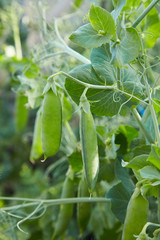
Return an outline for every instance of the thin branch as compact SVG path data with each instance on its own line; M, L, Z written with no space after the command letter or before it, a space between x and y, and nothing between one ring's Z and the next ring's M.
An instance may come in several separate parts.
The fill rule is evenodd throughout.
M152 117L153 122L154 126L155 133L157 142L159 147L160 147L160 137L159 126L157 118L154 107L153 106L153 102L151 97L150 88L146 78L146 76L144 76L144 79L147 93L149 100L149 106Z
M61 52L52 53L48 54L47 55L36 60L35 63L37 63L49 58L51 58L58 55L65 54L67 53L63 51L59 51Z
M65 52L74 57L85 64L89 64L91 63L90 60L85 57L72 49L69 47L68 46L62 38L59 32L57 25L57 21L55 20L54 22L54 26L56 34L60 42L62 43L63 49Z
M139 98L122 90L117 88L118 87L114 85L110 86L100 85L95 85L83 82L76 78L75 78L68 74L62 71L59 72L54 74L49 77L48 80L51 78L55 78L54 77L59 75L63 75L80 84L86 87L95 89L110 90L114 90L124 94L137 100L144 103L144 104L148 105L148 103L147 103L143 100L142 100Z
M21 224L29 219L35 214L39 211L39 209L43 203L42 200L38 205L33 212L32 212L26 217L21 220L17 223L17 228L22 232L27 234L29 233L27 233L20 228L20 224Z
M69 198L53 199L47 199L49 200L43 199L38 199L26 198L10 197L0 197L1 200L5 200L18 201L22 201L37 202L37 204L42 202L45 204L55 205L66 204L71 204L85 202L105 202L103 203L108 202L110 202L110 200L106 198L93 198L95 197L91 198L89 197L79 198ZM6 210L8 209L6 208L5 208Z
M153 0L150 4L144 11L136 20L132 25L133 28L135 28L143 19L152 9L158 2L160 0Z
M149 135L148 134L148 133L144 127L141 121L141 118L139 114L136 109L133 109L132 112L137 122L140 127L140 128L142 131L145 137L148 141L151 145L153 142Z

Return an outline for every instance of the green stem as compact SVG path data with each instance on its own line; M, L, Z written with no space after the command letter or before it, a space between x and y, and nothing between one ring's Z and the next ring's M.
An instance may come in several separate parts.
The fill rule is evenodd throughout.
M153 142L149 135L148 134L141 121L141 118L139 114L135 108L132 110L132 112L136 120L139 125L141 130L143 133L145 137L151 145Z
M69 198L53 199L46 200L44 199L25 198L11 197L0 197L1 200L5 200L18 201L24 201L33 202L37 202L37 205L40 201L43 204L48 203L54 205L66 204L70 204L86 202L104 202L102 203L110 202L110 200L106 198L97 198L99 197L92 198L88 197L78 198ZM0 209L3 210L3 208ZM23 208L23 205L22 206ZM6 211L6 208L5 209Z
M151 67L148 60L147 56L145 56L146 69L147 73L150 78L152 82L153 85L155 82L155 81Z
M46 55L36 60L35 59L35 63L38 63L45 60L46 59L54 57L58 55L65 54L67 53L63 51L59 51L61 52L51 53Z
M150 91L149 85L147 81L146 76L144 76L144 79L147 93L149 101L149 106L152 117L153 122L154 126L155 133L157 142L157 144L160 148L160 140L159 125L157 119L157 118L154 107L153 108L153 104Z
M119 67L117 67L117 86L120 90L121 84L121 71Z
M65 156L61 158L49 166L46 171L44 176L47 177L48 177L49 174L54 171L55 168L59 166L59 165L63 163L63 165L66 161L66 156Z
M132 27L135 28L143 19L151 10L158 2L160 0L153 0L150 4L144 11L136 20L133 24Z
M31 213L26 217L21 220L17 223L17 227L21 232L25 233L27 232L25 232L20 228L20 224L21 224L29 219L35 214L38 212L40 207L43 203L41 201L32 213Z
M90 60L85 57L72 49L69 47L68 46L65 42L60 35L59 30L58 32L57 22L55 19L54 25L56 34L59 40L62 44L61 49L62 47L64 51L68 54L74 57L80 61L86 64L90 64L91 63Z
M20 60L22 59L22 49L20 37L19 24L19 23L14 7L11 13L11 17L13 32L15 46L17 59Z
M17 210L21 208L25 208L32 207L38 204L38 202L33 202L31 203L21 204L8 207L1 208L1 211L8 211L13 210Z
M62 71L59 72L54 74L49 77L48 80L51 78L53 78L59 75L63 75L67 77L71 80L76 82L88 88L99 89L110 90L114 90L124 94L141 102L147 105L149 104L139 98L122 90L118 89L117 86L113 86L112 84L112 86L98 85L91 84L83 82L76 78L75 78L68 74Z
M143 123L145 124L147 120L150 115L150 111L149 107L146 107L145 111L142 118Z

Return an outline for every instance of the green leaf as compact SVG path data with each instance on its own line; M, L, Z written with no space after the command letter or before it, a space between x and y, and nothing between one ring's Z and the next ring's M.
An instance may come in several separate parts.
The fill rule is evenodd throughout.
M143 195L147 196L151 196L157 198L159 194L159 186L155 186L157 187L150 185L152 184L144 184L141 188L141 190L143 194Z
M140 174L142 178L151 179L151 180L156 179L160 179L160 172L154 167L150 166L146 166L140 170Z
M28 98L28 103L31 108L35 108L39 107L40 103L42 99L42 95L44 88L46 84L46 79L42 78L43 77L38 77L34 79L27 78L27 77L23 75L19 76L19 77L21 84L27 88L26 93L26 94Z
M99 77L100 78L104 81L106 85L110 85L116 82L116 73L115 69L112 64L111 66L110 60L111 52L110 54L109 44L106 44L99 48L94 48L91 53L90 57L92 66Z
M76 7L80 7L82 5L83 1L84 0L74 0L74 4Z
M123 90L131 94L133 94L138 97L143 98L145 97L144 92L145 88L143 84L141 82L141 77L135 70L128 66L127 67L129 68L122 68L121 71L121 81L123 85Z
M127 101L129 97L117 91L112 90L108 90L94 89L89 88L86 95L90 103L91 111L99 116L112 116L116 115L119 111L124 114L133 106L131 105L136 105L137 100ZM123 88L127 91L138 96L142 97L143 90L143 86L140 82L136 72L132 68L128 67L128 69L122 69L121 74L121 80ZM82 65L73 69L70 73L70 75L80 80L80 81L96 85L104 85L102 79L97 76L91 65ZM66 81L65 86L68 92L74 101L79 105L80 97L84 90L84 86L71 80L71 79L67 78Z
M121 12L122 8L125 6L126 2L126 0L112 0L114 7L114 9L111 13L112 16L115 21L116 21Z
M33 79L37 77L40 73L40 70L38 64L33 64L33 61L30 67L29 67L27 71L25 71L24 75L28 78Z
M133 0L127 0L127 1L124 7L123 6L123 11L133 11L133 10L138 8L138 7L141 2L141 0L135 0L137 1Z
M89 14L89 21L90 21L93 28L95 30L98 32L102 32L102 35L107 35L111 38L115 37L115 32L116 34L115 28L115 24L114 20L112 16L109 12L104 9L100 7L96 6L93 4L90 9Z
M132 181L128 172L128 169L127 169L123 167L122 168L121 161L119 158L116 162L115 171L115 175L117 179L121 181L125 189L132 194L132 193L134 189L134 185Z
M118 130L119 132L124 134L128 142L128 147L134 138L135 139L137 136L138 138L138 133L137 129L134 128L134 127L127 125L120 125L119 129Z
M160 111L160 97L159 99L155 99L154 97L153 101L154 99L153 105L156 113L159 113ZM159 91L160 91L160 90L159 89ZM156 92L157 92L157 91L156 90Z
M103 36L98 35L97 31L95 31L92 27L90 23L88 24L86 24L80 27L73 33L72 34L69 38L71 41L82 47L87 48L96 48L101 46L101 45L109 42L111 38L111 35L107 35Z
M129 163L123 162L123 166L128 168L132 168L133 169L138 170L150 164L146 162L148 161L146 161L148 157L148 155L144 154L145 155L141 155L137 156L130 161Z
M141 48L141 41L137 31L134 28L130 27L131 28L122 29L121 35L120 38L120 43L115 44L114 42L111 48L112 56L112 62L113 62L115 66L121 67L124 65L129 63L135 59L138 55Z
M68 158L69 163L71 166L74 172L78 172L82 170L83 168L82 157L80 152L76 151L72 153Z
M89 224L89 231L93 233L96 238L97 239L101 239L102 236L105 229L111 229L114 225L116 221L114 216L111 210L111 205L110 203L106 203L104 204L96 205L92 210L92 212Z
M160 147L156 146L157 145L152 145L151 148L151 154L150 152L149 156L147 160L150 162L156 167L160 170Z
M144 44L144 45L146 48L150 48L153 47L157 40L160 36L160 19L158 15L158 10L157 12L156 8L152 8L152 10L147 14L146 18L144 18L141 24L142 32L142 37ZM145 3L144 2L146 9L149 4L147 1Z
M151 146L149 145L143 145L143 144L139 146L134 148L132 151L133 151L134 157L140 155L145 154L149 154L151 150Z
M131 192L127 191L123 184L121 182L115 185L109 190L107 194L107 198L111 199L111 200L112 205L111 208L116 217L123 223L125 219L126 211L129 200L131 196Z
M146 119L144 115L144 119L142 116L142 122L148 134L153 141L154 143L155 141L155 132L153 120L151 115L149 115ZM145 118L145 122L144 120Z

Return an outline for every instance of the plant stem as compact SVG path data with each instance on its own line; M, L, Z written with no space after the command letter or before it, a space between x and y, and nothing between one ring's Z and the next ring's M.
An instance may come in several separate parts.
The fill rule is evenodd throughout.
M91 63L90 60L85 57L72 49L69 47L68 46L65 42L60 35L57 25L57 21L55 19L54 25L56 34L59 40L62 44L62 46L61 46L66 53L74 57L85 64L89 64Z
M34 202L30 203L22 204L6 207L0 209L2 211L4 211L17 210L21 208L25 208L32 207L38 204L40 202Z
M25 233L27 232L25 232L20 228L20 224L21 224L32 217L33 215L37 213L39 209L43 202L40 202L33 212L32 212L26 217L21 220L17 223L17 227L21 232Z
M133 28L135 28L143 19L151 10L158 2L160 0L153 0L150 4L144 11L136 20L132 25Z
M154 126L155 133L157 142L157 144L160 148L160 140L159 125L157 119L157 118L154 107L153 108L153 104L150 91L149 85L147 81L146 76L144 76L144 79L147 93L149 101L149 106L152 117L153 122Z
M149 63L147 56L145 56L146 70L148 74L148 75L150 78L152 82L153 85L155 83L155 81L152 70Z
M141 118L139 114L135 108L132 110L132 112L133 114L140 127L140 128L142 131L145 137L151 145L153 142L149 135L148 134L141 121Z
M64 164L65 163L67 158L65 157L67 156L65 156L61 158L52 164L47 168L44 176L47 177L48 177L49 174L54 171L54 169L58 166L63 163Z
M13 7L11 11L11 17L13 32L15 46L17 59L20 60L22 59L22 50L20 37L19 24L18 18L16 14L15 9L16 6L13 5Z
M78 198L69 198L53 199L48 199L50 200L42 199L38 199L26 198L10 197L0 197L1 200L5 200L18 201L22 201L37 202L37 205L40 201L43 205L43 203L48 203L54 205L66 204L70 204L86 202L101 202L105 203L106 202L110 202L110 200L106 198L101 198L95 197L97 198L93 197L95 198L88 197ZM1 210L7 210L7 208L1 208ZM11 209L11 207L8 208ZM23 205L22 206L23 208Z
M91 84L83 82L76 78L75 78L68 74L62 71L59 72L54 74L49 77L48 80L51 78L53 78L59 75L63 75L67 77L71 80L80 84L88 88L99 89L110 90L114 90L124 94L139 101L144 103L144 104L148 105L148 103L147 103L143 100L142 100L139 98L122 90L118 89L117 86L113 85L112 86L98 85Z
M65 52L74 57L85 64L90 64L91 63L90 60L80 54L69 47L67 46L65 50Z
M117 67L117 86L120 90L121 84L121 71L119 67Z

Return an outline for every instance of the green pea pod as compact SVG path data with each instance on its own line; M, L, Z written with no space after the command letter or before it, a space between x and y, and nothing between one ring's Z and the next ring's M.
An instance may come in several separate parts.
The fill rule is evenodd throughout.
M57 92L57 96L51 89L45 94L42 106L42 136L41 134L42 140L42 147L44 154L44 158L50 157L55 155L58 151L60 146L61 139L62 123L62 113L61 102Z
M55 226L55 230L53 238L54 239L64 233L65 231L68 227L73 214L73 210L74 206L73 204L65 204L60 206L60 210L59 212L57 221ZM63 186L62 191L61 198L70 198L75 197L74 179L71 179L68 174L65 180Z
M16 97L15 110L15 128L16 132L21 132L23 130L27 123L28 117L28 110L25 105L26 104L28 100L26 96L22 95L19 92Z
M89 203L78 203L77 206L77 218L79 227L81 234L85 230L88 224L90 218L91 212L91 204ZM82 175L82 179L80 181L78 188L78 197L89 197L90 195L90 194L88 190L88 186L84 177Z
M90 190L93 190L95 186L97 180L99 168L98 146L97 142L97 138L96 131L92 114L90 113L92 112L86 113L82 108L81 112L80 123L80 137L81 141L82 153L83 165L85 173L85 177Z
M124 226L122 236L122 240L135 240L134 234L135 235L139 235L143 227L146 223L147 222L148 208L148 201L142 196L139 188L137 187L136 187L134 192L132 195L128 204Z
M41 109L39 109L36 115L36 118L34 127L34 131L32 144L30 156L30 161L33 162L41 157L43 153L41 141L41 124L42 118Z

